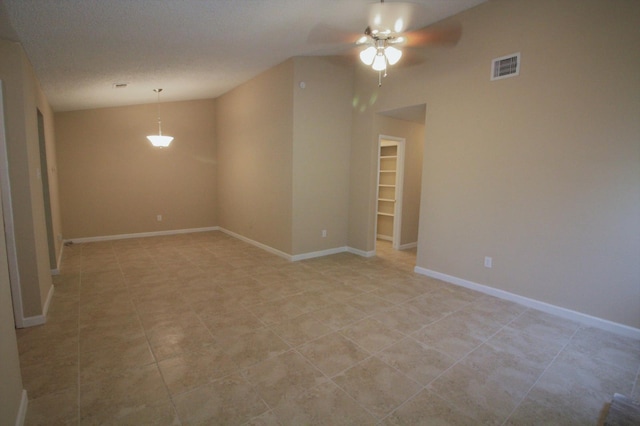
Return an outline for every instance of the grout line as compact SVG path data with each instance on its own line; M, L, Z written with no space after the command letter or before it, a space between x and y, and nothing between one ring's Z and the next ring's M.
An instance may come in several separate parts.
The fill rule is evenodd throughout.
M538 376L534 382L524 394L520 401L518 402L507 416L501 425L505 425L510 418L516 411L528 396L551 366L552 366L558 357L564 352L566 348L570 343L573 338L578 332L582 327L577 327L574 331L571 336L544 369ZM526 312L532 310L531 308L525 311Z

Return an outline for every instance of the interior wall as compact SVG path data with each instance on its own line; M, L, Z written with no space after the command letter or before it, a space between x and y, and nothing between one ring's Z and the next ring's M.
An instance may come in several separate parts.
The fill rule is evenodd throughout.
M377 114L374 119L374 134L405 138L404 180L403 185L402 203L403 208L402 212L400 238L400 246L418 242L418 238L420 203L423 150L425 134L425 127L424 123L418 123ZM377 144L377 136L372 143Z
M364 176L351 182L352 193L370 193L369 198L351 196L352 215L349 244L367 251L373 246L360 235L373 233L369 219L375 176L367 180L375 157L369 149L371 117L375 112L426 102L427 113L417 266L640 329L640 239L640 120L640 51L630 47L640 45L640 3L623 0L537 0L494 0L457 15L464 32L456 48L428 50L426 61L418 66L392 69L382 88L376 88L373 75L359 71L357 98L372 101L354 115L354 128L364 131L354 133L351 176ZM489 81L491 59L520 51L522 67L519 77ZM484 256L493 257L493 269L483 267Z
M163 133L175 137L168 148L154 148L145 136L157 133L157 103L151 104L55 113L55 124L59 183L64 238L69 239L211 227L217 225L217 204L216 181L217 165L215 131L215 100L198 100L192 101L160 103ZM163 220L156 220L159 214Z
M46 151L46 155L48 170L49 191L51 208L51 216L54 238L55 255L57 262L60 262L60 258L63 242L61 212L59 186L57 168L57 162L55 132L54 113L49 104L42 90L38 90L37 95L37 105L43 116L44 122L44 131Z
M218 173L219 217L220 226L237 234L288 254L292 254L292 196L293 132L293 81L294 65L293 60L288 60L230 91L217 99L217 129L218 155L221 160Z
M0 79L4 83L6 131L14 227L22 300L23 318L35 317L43 314L44 305L52 286L51 272L49 261L40 165L40 158L37 117L37 109L40 108L46 121L51 122L51 111L43 95L31 66L21 46L17 43L0 39ZM49 143L54 144L52 137Z
M21 401L23 387L17 345L9 276L5 232L4 226L0 226L0 343L0 424L12 425L16 423ZM0 223L4 223L3 209L0 207Z
M302 254L346 246L347 240L349 188L347 184L349 177L349 167L353 72L352 67L334 57L296 57L294 61L294 75L292 86L294 107L293 120L293 254ZM326 237L322 237L322 229L327 231Z

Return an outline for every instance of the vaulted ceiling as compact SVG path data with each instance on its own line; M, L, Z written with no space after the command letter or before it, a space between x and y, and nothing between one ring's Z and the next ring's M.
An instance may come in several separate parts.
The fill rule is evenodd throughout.
M217 97L271 67L293 56L342 54L349 51L348 34L362 33L367 24L367 7L373 0L50 0L0 0L0 38L20 42L33 66L47 98L55 111L74 110L155 102L153 88L163 87L162 101L212 98ZM486 0L413 0L425 7L414 27L423 27L477 5ZM127 88L113 88L119 83L127 83Z

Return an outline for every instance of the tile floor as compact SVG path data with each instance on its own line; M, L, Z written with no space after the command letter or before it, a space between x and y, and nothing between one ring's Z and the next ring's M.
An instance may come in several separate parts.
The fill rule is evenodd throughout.
M73 245L65 247L61 275L54 278L56 288L46 325L17 331L24 384L29 396L27 425L82 424L152 425L233 424L267 425L346 424L364 425L453 424L597 424L604 406L616 392L639 398L640 343L412 273L415 252L399 253L380 245L378 257L364 258L347 253L291 263L219 232L193 234Z

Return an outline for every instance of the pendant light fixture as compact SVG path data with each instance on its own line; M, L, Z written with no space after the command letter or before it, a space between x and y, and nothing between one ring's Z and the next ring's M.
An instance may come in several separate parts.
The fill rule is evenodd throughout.
M160 93L163 89L161 88L156 89L152 89L157 93L157 109L158 119L157 117L158 125L158 135L150 135L146 137L151 143L154 147L158 147L163 148L169 146L173 139L173 136L168 136L162 135L160 113Z

